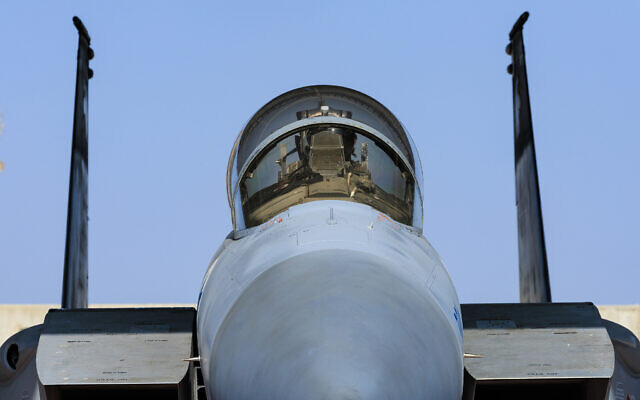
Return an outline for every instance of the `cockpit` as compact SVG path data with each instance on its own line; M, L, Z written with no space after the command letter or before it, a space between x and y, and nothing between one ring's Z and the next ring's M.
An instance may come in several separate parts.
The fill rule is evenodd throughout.
M366 204L386 214L397 222L422 229L422 198L419 185L422 179L418 158L412 142L397 119L382 105L366 95L346 88L333 86L313 86L294 90L277 97L257 112L238 137L230 158L227 180L228 191L235 231L259 225L295 205L318 200L342 200Z

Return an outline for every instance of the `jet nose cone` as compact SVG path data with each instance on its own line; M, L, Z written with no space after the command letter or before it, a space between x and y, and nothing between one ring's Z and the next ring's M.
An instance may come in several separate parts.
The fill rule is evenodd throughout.
M332 252L309 253L295 257L275 266L264 273L247 289L231 309L218 333L208 358L210 365L207 385L210 397L217 399L419 399L430 398L447 399L460 398L462 386L462 355L455 335L439 307L426 288L422 291L400 278L389 265L364 253Z

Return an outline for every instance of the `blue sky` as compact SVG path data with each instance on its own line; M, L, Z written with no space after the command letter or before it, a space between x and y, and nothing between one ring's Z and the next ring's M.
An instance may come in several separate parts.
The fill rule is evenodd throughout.
M59 303L61 292L77 38L70 17L80 15L90 33L95 54L89 100L90 240L90 302L110 303L195 302L210 258L231 228L224 179L229 150L240 128L262 104L286 90L310 84L345 85L371 95L391 109L411 133L421 154L424 172L425 234L447 264L462 302L510 302L518 300L516 215L514 192L511 80L505 71L510 59L503 51L512 25L523 10L532 12L524 31L552 290L554 301L592 301L598 304L638 303L640 216L639 206L640 90L637 16L640 2L374 2L177 2L79 1L37 3L26 1L3 4L0 20L0 114L4 128L0 138L0 159L6 164L0 182L0 303Z

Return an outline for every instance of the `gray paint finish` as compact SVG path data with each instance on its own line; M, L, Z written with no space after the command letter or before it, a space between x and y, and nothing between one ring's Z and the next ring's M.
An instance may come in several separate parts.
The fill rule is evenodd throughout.
M612 376L614 364L614 351L606 330L603 326L596 307L589 303L552 303L548 304L466 304L462 306L465 342L465 353L473 354L475 358L465 358L465 367L469 374L477 381L526 380L555 380L585 378L594 379L601 378L607 380Z
M198 310L198 337L203 373L209 397L218 399L379 398L460 398L462 390L462 331L457 296L447 272L434 250L421 235L365 205L343 201L323 200L295 206L238 240L227 240L214 258L205 278Z
M88 304L88 82L93 73L89 66L89 60L93 58L93 51L90 47L90 38L85 27L78 17L74 17L73 22L78 31L79 39L78 44L73 133L71 156L65 249L64 271L61 308L86 308Z
M509 34L510 42L507 47L507 52L512 58L512 63L507 70L512 74L513 96L515 178L518 231L520 302L551 302L551 294L546 252L538 177L526 67L524 44L522 33L523 25L528 20L529 13L525 11L520 17Z
M42 325L36 325L25 329L11 336L5 342L0 348L0 399L5 400L11 400L15 399L26 400L37 400L45 398L40 392L35 360L39 337L42 329ZM9 359L13 360L10 364Z
M616 358L615 367L609 390L608 400L633 400L640 399L640 342L636 336L630 331L624 327L614 322L603 320L604 326L606 327L613 344Z
M189 364L183 360L191 356L195 310L191 308L146 308L136 309L51 310L46 317L40 338L36 361L38 376L44 386L74 385L123 385L160 384L177 385L187 373Z

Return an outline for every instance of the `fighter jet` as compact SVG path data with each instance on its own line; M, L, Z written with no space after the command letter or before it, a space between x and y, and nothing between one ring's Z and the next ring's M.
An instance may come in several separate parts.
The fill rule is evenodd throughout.
M238 135L229 158L226 183L233 229L215 254L205 276L196 308L87 309L87 97L92 53L89 34L78 18L73 19L79 34L78 62L62 305L47 314L44 323L14 334L0 349L0 399L291 399L493 399L507 398L632 399L640 397L640 348L637 338L622 326L601 319L592 303L551 303L522 31L528 14L524 13L513 26L507 51L512 60L515 160L521 304L459 304L457 293L441 258L422 234L423 208L422 172L418 152L408 133L391 111L369 96L349 88L325 85L302 87L280 95L258 110Z

